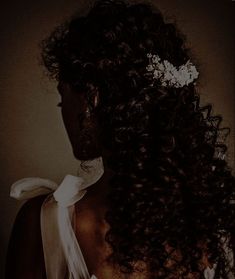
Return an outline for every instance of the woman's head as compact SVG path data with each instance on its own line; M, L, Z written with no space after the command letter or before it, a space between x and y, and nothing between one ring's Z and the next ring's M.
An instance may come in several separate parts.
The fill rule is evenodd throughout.
M83 94L91 106L95 94L98 93L100 101L97 108L104 116L100 120L104 125L105 132L101 134L106 135L107 130L110 126L110 114L117 105L127 103L133 98L138 98L137 92L150 85L151 81L146 75L146 67L148 63L147 52L157 53L162 59L166 59L177 66L184 64L189 58L188 51L185 47L183 38L173 24L165 24L162 16L160 12L147 4L129 5L122 1L97 1L93 8L85 17L75 17L70 21L56 29L49 39L44 42L43 60L52 77L56 78L60 82L67 83L78 95ZM83 143L83 149L87 149ZM94 158L98 153L94 152Z
M59 81L57 88L61 98L60 106L63 120L67 133L71 143L74 155L77 159L84 160L90 160L94 158L102 155L102 147L100 144L100 131L96 116L92 113L89 105L86 98L85 92L80 92L78 95L76 90L68 83L63 81ZM98 104L98 94L94 94L93 107L96 107Z
M220 126L221 117L211 116L211 105L201 108L199 96L193 82L181 88L161 86L158 82L150 86L152 81L146 74L146 68L148 64L147 53L153 53L177 67L186 63L190 58L190 53L185 44L185 38L177 29L175 24L165 22L160 11L148 4L128 4L123 1L110 1L98 1L86 16L76 17L56 30L43 44L43 57L44 63L52 77L69 87L63 92L71 95L78 101L71 101L64 119L73 147L84 139L80 123L84 121L86 128L91 123L96 123L90 131L89 136L98 139L92 151L94 158L104 154L102 150L108 150L107 164L115 173L110 181L109 210L105 219L110 225L110 229L106 236L106 241L111 245L113 253L109 260L128 272L132 272L137 261L144 261L156 278L179 278L179 271L200 273L200 262L204 252L208 253L209 260L219 262L218 271L225 279L224 257L220 237L235 231L235 206L229 201L235 196L234 179L226 162L216 155L219 152L223 153L227 150L225 144L218 142L219 136L223 131ZM166 263L169 258L175 260L173 251L180 251L181 255L180 260L170 267ZM90 123L83 114L82 120L76 121L78 113L84 113L88 107L93 119ZM166 244L173 248L171 252L166 250ZM76 152L78 159L82 153L81 150ZM85 148L87 139L81 147ZM204 244L200 249L199 242Z

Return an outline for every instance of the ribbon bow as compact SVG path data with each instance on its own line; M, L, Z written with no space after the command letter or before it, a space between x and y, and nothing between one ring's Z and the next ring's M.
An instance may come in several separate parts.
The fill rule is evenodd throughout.
M67 262L69 275L69 279L97 279L95 275L90 276L83 256L75 235L71 222L71 214L74 210L74 204L81 199L86 194L87 190L84 189L90 185L87 185L82 177L75 176L67 174L60 185L50 180L37 177L31 177L18 180L11 187L10 196L18 200L23 200L32 198L40 195L53 193L52 198L57 205L56 209L58 232L58 237L60 238L62 253L58 249L58 259L54 259L51 256L51 252L45 242L43 246L46 266L47 278L50 279L65 278L60 274L59 270L65 270L59 266L57 271L55 270L57 265ZM41 217L42 238L46 239L50 239L50 233L46 234L48 222L44 222ZM60 259L60 254L64 254L64 259Z

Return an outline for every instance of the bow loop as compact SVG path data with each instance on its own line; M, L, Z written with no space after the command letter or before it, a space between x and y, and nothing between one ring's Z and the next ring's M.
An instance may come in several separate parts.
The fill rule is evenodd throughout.
M40 195L47 194L48 194L57 189L58 185L54 182L50 180L37 177L27 177L29 178L24 178L19 180L12 184L10 192L10 196L18 200L23 200L32 198Z
M50 180L37 177L24 178L17 181L11 186L10 196L16 199L21 200L29 199L40 195L53 193L54 191L53 195L54 199L58 202L58 205L64 207L68 207L74 204L82 198L86 194L87 190L83 189L84 185L84 178L67 174L63 180L60 185Z

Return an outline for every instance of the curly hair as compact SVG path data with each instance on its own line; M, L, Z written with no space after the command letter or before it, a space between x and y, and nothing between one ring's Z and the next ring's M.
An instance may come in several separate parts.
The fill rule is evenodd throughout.
M110 182L109 206L106 219L110 226L105 239L112 248L112 253L108 260L119 266L123 273L131 273L135 272L135 263L140 261L147 264L150 278L188 278L190 272L196 278L204 278L202 259L206 253L209 263L217 263L215 278L230 278L229 274L235 274L234 268L225 256L224 240L234 253L235 209L235 179L228 164L223 158L227 148L222 137L229 134L229 128L221 127L222 116L212 116L212 104L200 106L200 97L194 83L178 88L163 87L158 82L151 87L149 79L145 74L147 64L146 53L156 53L176 66L186 63L192 54L186 46L186 36L179 31L176 23L167 23L158 9L148 3L128 3L124 1L96 1L87 15L75 17L56 28L54 32L42 42L42 58L50 77L68 82L78 92L86 92L88 102L95 90L99 92L100 103L94 110L101 124L102 143L110 152L107 165L115 172Z

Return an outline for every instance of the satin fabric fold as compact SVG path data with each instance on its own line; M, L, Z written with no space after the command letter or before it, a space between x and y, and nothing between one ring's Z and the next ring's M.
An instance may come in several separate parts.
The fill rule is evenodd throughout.
M51 180L35 177L26 178L16 181L11 187L10 196L19 200L29 199L39 195L48 194L43 203L41 208L40 221L45 264L47 279L97 279L95 275L90 276L81 250L76 238L72 224L72 220L74 212L74 204L81 199L86 193L87 186L83 178L71 175L66 175L60 186Z

